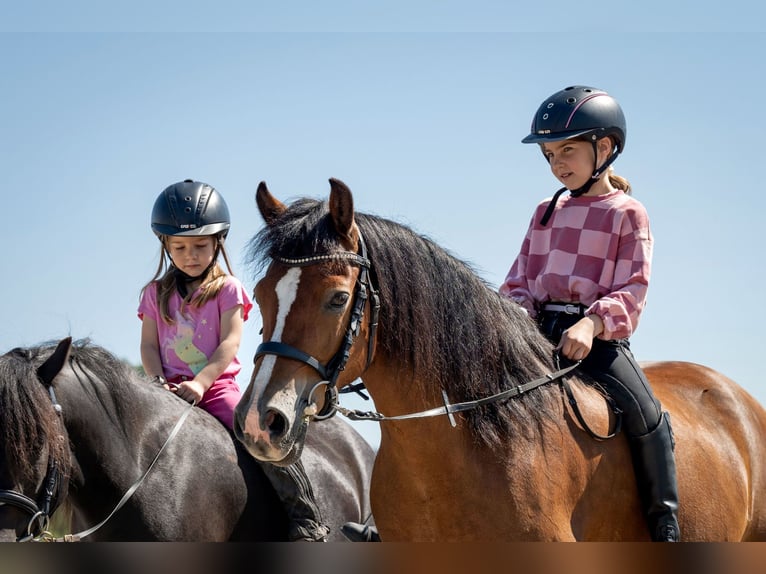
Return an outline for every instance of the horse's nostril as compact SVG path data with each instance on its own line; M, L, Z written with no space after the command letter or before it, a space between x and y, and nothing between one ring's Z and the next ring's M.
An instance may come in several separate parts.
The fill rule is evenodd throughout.
M284 416L280 413L276 411L269 411L266 421L266 427L272 436L281 437L285 433L287 426L287 422Z

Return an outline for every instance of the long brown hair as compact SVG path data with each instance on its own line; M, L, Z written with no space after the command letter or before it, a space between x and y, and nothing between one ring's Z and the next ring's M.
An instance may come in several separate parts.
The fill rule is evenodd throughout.
M224 284L227 276L234 276L224 243L224 239L217 234L214 238L216 242L216 252L213 263L202 280L199 288L192 293L187 294L183 299L181 307L182 314L188 304L198 308L217 296ZM141 290L141 297L151 284L157 283L157 301L161 318L165 323L170 324L174 322L169 313L169 301L176 288L176 278L173 265L167 249L168 236L160 236L161 246L160 258L157 269L153 277ZM218 255L223 257L228 273L218 264Z

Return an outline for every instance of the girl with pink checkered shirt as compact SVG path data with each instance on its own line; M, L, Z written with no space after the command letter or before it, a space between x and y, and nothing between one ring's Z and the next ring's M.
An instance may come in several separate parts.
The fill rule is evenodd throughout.
M581 368L602 384L623 412L623 428L628 436L637 481L652 540L680 541L674 445L670 419L651 389L650 384L630 351L629 338L637 327L645 303L651 269L652 241L648 215L642 204L632 196L628 180L615 174L612 165L625 147L626 125L623 112L617 101L603 90L585 86L570 86L544 100L533 118L531 133L521 141L538 144L552 172L564 186L537 206L520 250L499 292L522 306L538 323L544 334L557 345L557 353L570 361L581 361Z

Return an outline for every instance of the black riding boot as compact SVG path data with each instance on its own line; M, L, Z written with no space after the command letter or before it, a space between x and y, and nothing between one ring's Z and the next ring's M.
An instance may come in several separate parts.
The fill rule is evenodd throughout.
M668 412L663 412L657 427L645 435L631 438L630 442L639 491L653 541L676 542L680 541L680 531L677 518L678 508L678 494L674 453L674 444Z
M341 531L347 539L353 542L381 542L381 539L376 528L373 526L352 522L346 522L341 526Z
M326 542L330 529L322 523L320 511L317 505L312 487L301 462L299 461L289 466L283 467L263 462L261 466L283 504L288 516L289 523L288 540L293 541L305 541Z

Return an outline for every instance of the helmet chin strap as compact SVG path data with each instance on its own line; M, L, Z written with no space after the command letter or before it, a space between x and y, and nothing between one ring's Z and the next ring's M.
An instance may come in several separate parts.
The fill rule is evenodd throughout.
M589 191L594 184L614 161L620 153L621 150L617 147L610 157L599 167L595 168L591 176L585 184L579 188L570 191L571 197L580 197ZM543 216L540 221L540 225L546 226L552 214L559 197L569 188L563 187L555 192ZM596 159L598 156L596 141L593 142L594 156Z
M187 274L174 265L173 265L172 269L175 279L177 289L182 298L185 299L188 294L188 285L193 282L204 278L216 262L214 260L203 272L196 276L191 276Z

